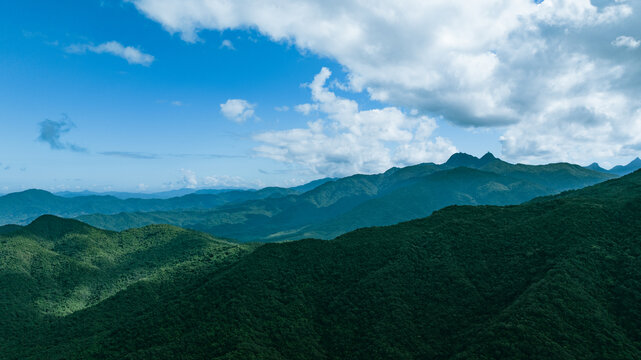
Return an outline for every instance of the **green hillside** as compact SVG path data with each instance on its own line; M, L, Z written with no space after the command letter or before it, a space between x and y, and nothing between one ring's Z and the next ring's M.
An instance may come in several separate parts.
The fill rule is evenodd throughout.
M427 216L434 211L450 205L501 205L518 204L536 197L558 193L565 190L581 188L615 177L567 163L561 163L537 166L506 163L489 153L480 158L465 154L454 154L446 163L438 165L429 163L401 168L393 168L382 174L368 175L356 175L325 183L305 193L225 205L209 210L146 212L129 212L112 215L97 214L82 216L77 219L101 228L119 230L153 224L165 223L206 232L218 236L234 238L240 241L271 241L294 240L309 237L328 239L361 227L391 224Z
M641 172L594 186L514 206L452 206L436 212L430 217L390 226L357 230L330 241L310 240L264 245L225 268L172 283L170 279L130 287L107 300L63 317L56 317L33 329L28 335L16 335L0 344L0 354L7 359L373 359L641 359L641 215ZM57 234L65 234L58 226L48 226ZM76 232L85 228L72 222Z
M234 260L249 251L249 247L230 243L204 234L167 225L155 225L118 233L97 229L78 221L58 218L53 216L42 216L27 226L0 236L0 308L3 314L3 323L0 327L0 337L16 337L23 328L45 321L68 315L97 304L134 284L169 283L207 271Z

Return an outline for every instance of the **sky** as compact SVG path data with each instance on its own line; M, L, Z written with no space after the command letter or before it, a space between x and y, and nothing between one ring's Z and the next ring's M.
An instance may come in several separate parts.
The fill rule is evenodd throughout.
M0 194L34 187L54 191L160 191L182 188L293 186L318 178L382 172L391 167L445 161L455 151L480 156L489 151L507 161L537 164L563 161L586 165L596 161L606 167L629 162L641 153L641 0L470 0L261 0L121 0L31 1L0 2Z

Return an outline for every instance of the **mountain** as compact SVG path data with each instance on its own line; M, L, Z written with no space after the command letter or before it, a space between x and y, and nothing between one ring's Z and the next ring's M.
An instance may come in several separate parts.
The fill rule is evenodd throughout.
M305 184L290 188L297 191L300 193L304 193L308 191L312 190L323 184L337 180L339 178L332 178L328 177L326 178L318 179Z
M118 192L113 191L109 192L95 192L84 190L86 191L73 192L69 191L57 192L53 194L55 195L63 197L95 196L112 196L123 200L132 198L139 199L167 199L186 195L196 193L197 189L182 188L184 189L179 189L167 191L151 193Z
M518 204L538 196L549 195L594 184L614 177L614 175L600 173L571 164L563 163L536 166L506 163L489 153L480 158L465 154L455 154L444 164L427 163L401 168L393 168L381 174L371 175L356 175L329 181L305 193L228 204L209 210L146 212L134 212L111 215L97 214L82 216L77 219L101 228L119 230L151 224L166 223L243 241L271 241L294 240L309 237L328 239L360 227L391 224L427 216L434 211L449 205L499 205Z
M500 359L641 359L641 247L641 170L633 174L579 190L536 199L518 206L450 206L424 218L391 226L360 229L327 242L311 239L261 246L230 264L174 283L167 277L158 282L133 285L91 307L33 324L27 333L14 332L0 339L0 357L7 359L173 359ZM13 319L16 313L4 311L4 318ZM75 231L85 231L82 226L70 222Z
M616 166L611 169L610 168L610 173L612 173L618 175L623 175L628 174L635 171L639 169L641 169L641 160L637 157L632 161L628 164L623 166L621 165Z
M149 199L131 198L123 199L110 195L86 195L90 192L80 194L64 193L60 196L41 190L34 189L16 193L0 196L0 225L13 223L18 224L26 224L41 215L48 214L67 217L75 217L85 214L115 214L123 212L143 212L181 210L210 209L226 204L278 197L301 193L307 189L311 189L329 180L321 179L301 186L289 189L288 188L270 187L258 190L200 190L195 193L164 199L159 197L185 192L181 190L156 194L158 198ZM115 193L124 196L128 193ZM132 193L128 195L137 195Z
M584 167L586 168L595 171L606 173L609 171L601 167L598 163L595 162L587 166Z
M0 308L3 312L3 323L0 327L0 338L14 337L30 325L69 315L98 304L134 284L148 286L162 282L167 286L186 277L192 278L202 272L211 270L235 260L249 251L251 247L235 244L200 233L167 225L155 225L118 233L97 229L78 221L43 215L24 227L16 227L11 231L0 235Z
M8 234L16 231L22 228L22 226L17 225L13 224L10 224L6 225L0 226L0 235Z
M585 168L604 173L613 174L619 176L627 175L637 170L641 169L641 161L638 157L626 165L619 165L615 166L609 170L604 169L597 163L593 163L585 167Z

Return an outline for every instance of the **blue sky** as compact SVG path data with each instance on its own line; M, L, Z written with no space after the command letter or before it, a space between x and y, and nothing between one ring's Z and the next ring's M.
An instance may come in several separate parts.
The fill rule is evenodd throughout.
M641 148L641 138L627 134L641 128L641 108L637 102L639 66L639 24L631 20L637 5L618 2L563 1L550 10L528 1L472 16L460 7L425 9L425 19L415 19L417 24L430 24L430 15L446 12L454 25L471 16L481 29L495 15L511 20L529 16L537 31L523 32L518 23L481 35L471 24L469 29L445 23L433 29L411 28L412 21L397 21L380 12L363 12L348 1L331 9L316 1L269 1L280 6L256 10L251 1L241 1L222 11L215 0L159 1L86 0L1 2L0 11L0 193L36 187L51 190L105 190L156 191L186 187L293 185L325 176L342 176L357 172L373 172L424 161L442 162L455 150L481 155L488 150L511 161L535 162L568 161L586 164L594 160L610 165L631 160ZM518 57L511 42L526 39L547 42L573 56L561 64L547 46L532 50L532 63ZM538 71L537 81L559 93L549 97L528 95L536 89L527 75ZM594 33L605 34L602 48L587 49L575 46L594 38ZM391 4L389 10L403 17L418 10ZM575 16L577 6L584 6L584 18ZM596 74L596 64L606 69ZM560 105L557 98L571 99ZM535 63L549 62L543 69ZM487 5L502 5L496 0Z

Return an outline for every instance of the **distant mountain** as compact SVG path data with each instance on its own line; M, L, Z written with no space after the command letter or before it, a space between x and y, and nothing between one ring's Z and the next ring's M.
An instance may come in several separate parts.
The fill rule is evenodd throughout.
M604 173L613 174L619 176L627 175L637 170L641 169L641 161L638 157L626 165L619 165L615 166L609 170L604 169L597 163L593 163L585 167L585 168Z
M111 195L75 195L67 193L62 196L55 195L46 191L34 189L16 193L0 196L0 224L26 224L44 214L49 214L67 217L74 217L86 214L115 214L123 212L140 212L207 209L211 209L226 204L238 203L247 201L279 197L301 193L307 189L311 189L329 180L321 179L302 186L289 189L276 187L270 187L258 190L200 190L195 193L164 199L159 198L147 199L133 198L121 199ZM185 189L174 192L156 193L165 196L188 191ZM118 193L123 196L128 193Z
M585 166L585 168L596 171L606 173L609 171L601 167L598 163L595 162L587 166Z
M327 177L329 178L324 178L312 181L308 183L290 188L290 189L298 191L300 193L304 193L308 191L312 190L326 183L338 180L338 178L331 178Z
M393 168L381 174L371 175L356 175L327 182L305 193L223 205L212 210L145 212L125 213L107 216L100 214L81 216L80 220L105 229L118 230L158 223L167 223L244 241L273 241L290 240L312 237L328 239L360 227L391 224L429 215L434 211L449 205L500 205L517 204L539 196L553 194L594 184L614 177L614 175L600 173L574 165L563 163L535 166L506 163L489 153L480 158L465 154L454 154L446 163L439 165L430 163L400 168Z
M450 206L428 217L392 226L360 229L330 241L307 240L263 245L223 267L203 267L192 276L190 266L149 282L139 281L81 311L67 312L76 304L84 304L85 287L94 283L79 269L93 273L95 264L109 263L111 253L131 243L133 249L154 241L154 229L113 241L102 251L86 251L102 244L86 233L98 231L73 222L35 226L33 237L2 237L1 275L3 320L0 324L0 354L5 360L42 359L283 359L522 359L545 360L584 359L641 359L641 237L641 171L583 189L537 199L519 206ZM168 239L161 242L176 245L147 252L125 251L130 255L116 257L139 265L116 266L112 269L131 269L193 243L185 238L181 245ZM60 256L50 254L51 250L85 260L77 265L55 263ZM65 240L40 240L53 232ZM452 170L479 176L473 171L460 167ZM43 294L38 281L51 285ZM230 249L224 248L209 252L214 256ZM41 310L56 309L55 317ZM40 317L27 316L36 308ZM327 204L332 198L316 196ZM363 177L349 180L365 184ZM410 170L428 171L429 166ZM362 192L373 191L363 184ZM497 175L483 174L492 180Z
M632 161L628 164L623 166L621 165L616 166L611 169L610 170L610 174L611 173L622 176L633 172L639 169L641 169L641 160L637 157Z
M161 192L149 193L120 192L95 192L84 190L86 191L75 192L67 191L54 193L54 195L65 197L95 196L112 196L123 200L132 198L137 199L170 199L168 198L183 196L197 192L197 190L184 188L185 189L179 189ZM221 193L226 190L220 190Z

